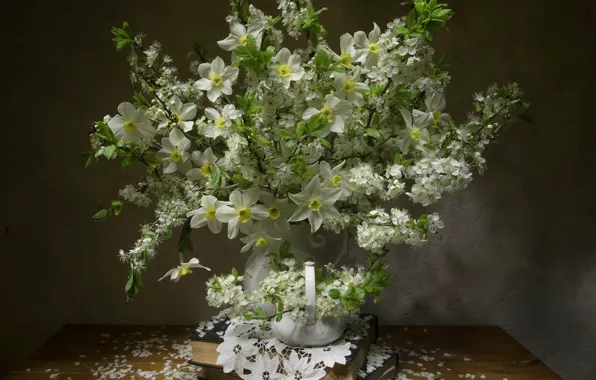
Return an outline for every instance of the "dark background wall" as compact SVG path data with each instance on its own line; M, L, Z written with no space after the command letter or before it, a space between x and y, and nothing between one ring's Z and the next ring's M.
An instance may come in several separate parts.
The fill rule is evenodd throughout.
M596 378L596 273L594 149L596 135L593 54L595 1L549 2L538 0L453 0L456 17L436 39L436 49L452 66L452 83L448 91L448 111L461 121L469 107L472 94L493 82L518 81L532 103L533 124L517 124L488 153L489 171L463 192L446 198L433 209L443 214L447 225L441 237L420 250L396 246L390 260L395 280L383 303L367 307L387 323L412 324L500 324L566 379L589 380ZM137 174L124 171L115 163L84 170L80 153L87 149L87 129L107 113L115 114L118 103L131 98L124 53L114 52L108 28L125 20L152 39L158 39L186 74L186 53L194 41L207 41L214 55L229 56L216 48L215 41L227 36L226 0L128 1L25 1L0 3L2 61L1 119L4 137L0 153L3 180L0 189L0 305L0 375L15 361L29 354L65 323L192 324L215 313L204 302L204 271L176 284L157 283L157 279L177 262L172 244L166 244L147 273L145 286L137 302L126 305L123 292L126 268L117 261L117 249L128 247L136 238L139 223L152 217L150 211L125 209L121 217L99 224L90 221L98 202L107 202ZM407 11L395 0L317 0L317 4L331 9L322 19L335 46L345 31L370 30L373 20L382 25ZM232 264L241 266L247 257L239 253L239 244L203 229L195 232L196 256L216 271L227 271ZM275 2L262 0L254 4L272 11Z

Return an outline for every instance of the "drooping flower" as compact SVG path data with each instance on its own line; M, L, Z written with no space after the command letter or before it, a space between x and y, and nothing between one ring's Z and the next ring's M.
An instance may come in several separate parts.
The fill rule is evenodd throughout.
M352 63L356 54L354 47L354 38L350 34L346 33L340 37L340 54L338 58L341 62L342 66L348 69L352 67Z
M256 39L257 49L260 49L262 37L262 32L265 26L261 23L252 23L248 25L248 29L242 24L238 20L236 17L231 17L230 22L230 35L226 38L217 42L222 49L230 52L240 46L246 46L249 36L251 36Z
M400 141L399 143L401 151L405 154L407 153L412 145L418 148L429 141L429 133L427 129L428 123L423 111L415 110L411 113L406 110L399 110L404 120L405 126L406 128L402 130L398 133L400 137Z
M257 222L253 226L246 229L246 236L240 239L245 244L241 250L241 252L245 252L254 246L257 249L265 251L269 251L274 250L279 246L279 242L282 238L271 236L267 227L268 223L264 223L267 219Z
M205 136L212 138L215 138L219 136L224 135L226 131L232 124L232 120L236 119L242 115L242 112L240 110L236 110L234 105L228 104L223 107L221 115L215 108L209 107L205 109L205 114L209 120L213 121L207 125L205 132Z
M168 108L171 114L171 118L174 120L167 120L161 123L158 127L161 129L166 127L172 123L174 127L180 128L185 132L192 130L194 123L194 118L196 117L197 109L196 104L190 103L183 104L179 97L175 94L168 103Z
M341 99L346 99L358 106L362 106L364 103L364 99L363 92L368 92L369 88L367 84L360 82L361 71L361 67L356 67L354 71L350 74L342 73L335 73L335 78L333 84L336 90L335 95Z
M140 108L136 109L130 102L123 102L118 107L118 112L121 114L115 116L108 121L108 126L116 138L124 141L137 142L143 141L147 142L151 141L155 133L155 130L149 121L146 111Z
M173 173L177 171L186 174L191 169L190 154L187 152L191 145L191 141L187 138L182 131L176 128L171 130L169 136L162 139L162 149L157 152L157 158L168 158L169 162L163 167L163 172L166 174Z
M269 213L266 207L262 205L256 205L259 198L260 189L256 188L251 188L242 193L238 190L234 190L229 197L231 206L223 206L218 209L216 215L218 220L228 224L228 236L230 240L237 236L240 229L247 234L248 227L252 226L253 220L261 220L267 218Z
M353 107L349 101L339 99L332 94L328 94L325 98L325 103L321 109L310 107L305 110L303 114L303 119L307 121L316 115L323 115L327 121L327 126L318 134L322 137L328 136L329 132L342 133L344 132L345 119L350 115Z
M274 59L277 63L272 66L272 75L280 79L286 88L289 88L291 81L298 81L304 76L305 72L304 68L301 65L301 57L297 54L291 54L290 50L286 48L282 48L277 54Z
M201 207L188 213L187 212L187 217L191 217L190 224L191 228L199 228L207 225L209 229L212 233L217 234L222 230L222 223L217 219L216 214L218 208L226 204L226 202L220 201L215 197L211 195L205 195L201 200Z
M190 170L186 173L187 177L192 180L197 181L204 179L211 179L212 175L212 166L217 163L218 159L213 152L211 146L204 151L205 152L195 151L192 154L191 159L194 164L198 166L198 168L194 168Z
M427 113L423 117L425 122L429 123L433 123L437 125L443 126L447 126L451 118L448 114L441 112L445 109L446 105L445 97L442 93L434 92L428 96L425 100L425 104L427 108Z
M269 214L268 218L270 222L277 231L279 233L283 235L289 231L289 224L288 219L293 213L295 206L291 204L289 204L288 199L278 199L273 194L263 191L260 195L260 201L268 208Z
M321 161L319 167L320 173L324 181L322 184L331 187L340 188L342 191L341 195L339 199L346 199L351 193L349 186L349 182L346 177L350 174L348 172L342 169L342 168L346 161L343 161L339 164L333 168L330 167L329 163L325 161Z
M191 258L188 262L184 263L180 263L182 264L176 268L171 269L163 276L158 280L160 281L164 279L169 276L171 281L178 282L180 278L188 274L192 274L192 268L201 268L210 271L211 269L199 264L199 260L196 258Z
M222 94L228 95L232 95L232 85L237 79L239 72L239 68L230 66L226 67L224 61L220 57L216 57L211 63L203 63L199 65L198 72L202 78L195 83L195 86L200 90L207 91L207 96L210 101L216 102Z
M379 38L381 34L380 29L376 23L374 23L374 27L368 36L362 31L359 31L354 34L355 50L355 55L354 60L363 64L367 69L377 65L381 51L381 47L379 44Z
M333 204L338 200L342 193L342 188L322 187L319 179L315 176L309 183L300 193L294 194L289 194L290 199L298 205L298 209L289 220L291 222L296 222L307 219L311 226L311 232L314 233L320 228L324 218L335 218L341 216Z

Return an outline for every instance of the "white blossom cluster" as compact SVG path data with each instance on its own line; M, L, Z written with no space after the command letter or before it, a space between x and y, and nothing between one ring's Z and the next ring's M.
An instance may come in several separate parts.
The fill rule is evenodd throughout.
M450 78L442 67L434 62L427 17L443 17L432 22L441 25L451 17L451 11L434 2L415 0L416 8L409 20L404 17L389 23L384 31L375 23L371 30L343 34L339 41L327 41L318 17L324 9L316 10L310 0L276 0L282 18L272 18L251 5L248 10L235 8L227 20L231 32L217 43L227 56L230 51L233 61L221 57L207 58L198 47L191 78L181 79L173 63L156 41L145 48L143 35L131 36L128 25L113 30L119 47L130 46L131 79L140 90L134 95L135 103L123 102L115 115L109 115L97 123L91 141L94 157L123 158L123 167L137 161L147 166L147 174L137 186L128 185L119 192L123 201L146 207L154 200L157 220L142 227L142 237L120 258L130 263L134 282L161 241L170 237L174 228L182 225L180 267L174 269L175 280L191 271L182 256L190 249L190 229L206 227L218 234L225 228L230 239L241 238L243 251L254 250L267 254L276 251L298 224L308 223L313 233L322 227L336 232L356 227L358 244L369 251L382 252L386 244L404 243L418 245L443 226L437 214L412 217L407 210L380 208L380 204L406 195L410 201L426 206L438 201L444 194L463 189L472 180L472 170L485 168L484 150L521 105L521 93L516 85L494 86L475 96L473 112L465 123L458 126L446 112L445 88ZM307 48L292 50L282 46L283 33L274 26L279 19L291 37L308 36ZM210 303L223 304L237 296L233 279L222 279L221 289ZM334 306L320 305L325 312Z
M254 310L257 305L263 304L264 300L270 299L274 301L283 300L283 313L298 321L306 321L305 306L306 302L304 272L303 266L297 264L296 259L286 259L281 262L283 268L279 270L271 270L258 289L248 292L241 289L242 277L232 274L212 277L207 283L207 299L210 306L218 307L231 306L223 311L223 315L232 316L241 316L250 311ZM339 269L329 266L325 267L326 273L325 278L317 281L316 292L316 311L318 317L331 316L344 316L348 313L341 300L330 295L331 290L339 291L340 294L346 293L350 287L360 287L364 282L366 271L363 267L353 268L346 267Z

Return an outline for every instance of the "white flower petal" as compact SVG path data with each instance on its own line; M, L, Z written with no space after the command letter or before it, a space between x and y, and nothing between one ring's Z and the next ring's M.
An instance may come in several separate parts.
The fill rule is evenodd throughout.
M301 221L308 218L308 213L309 215L310 209L306 206L300 206L295 212L290 219L287 220L290 222L296 222Z
M236 218L237 220L237 211L233 208L229 206L223 206L219 207L216 212L216 219L224 223L229 223L232 219Z
M211 71L216 74L222 74L225 68L225 64L222 58L218 57L217 57L212 61L211 66Z
M195 82L195 87L200 90L206 91L211 90L211 89L213 86L212 82L210 79L206 78L202 78Z
M199 65L198 70L199 75L203 78L209 78L209 77L211 73L211 64L209 63L203 63Z
M123 102L118 106L118 110L121 115L123 116L125 121L130 121L135 120L136 116L136 109L131 103L127 102Z
M275 60L281 64L287 64L291 55L291 52L286 48L282 48L277 54L275 57Z
M323 219L323 218L320 212L311 210L308 214L308 219L309 223L311 226L311 233L313 233L317 231L321 226Z

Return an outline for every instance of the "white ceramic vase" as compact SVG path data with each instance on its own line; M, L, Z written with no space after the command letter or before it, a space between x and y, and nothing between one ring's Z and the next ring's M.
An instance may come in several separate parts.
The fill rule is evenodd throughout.
M307 318L306 322L297 322L287 315L284 315L280 322L273 320L271 327L276 338L285 343L292 346L324 346L329 344L341 337L345 330L347 324L345 318L341 317L332 317L316 318L316 293L315 270L314 262L305 262L305 280L306 308Z

